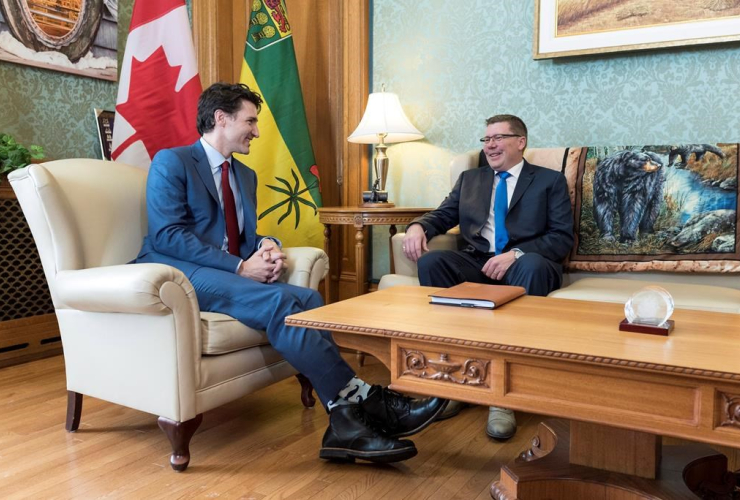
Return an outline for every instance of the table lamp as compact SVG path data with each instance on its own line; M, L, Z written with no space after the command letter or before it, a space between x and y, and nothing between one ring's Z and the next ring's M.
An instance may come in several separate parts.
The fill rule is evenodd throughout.
M371 191L363 192L363 206L370 207L394 207L388 200L388 194L385 188L389 165L389 160L386 154L387 144L411 141L420 139L424 137L409 121L404 113L397 95L393 93L387 93L384 88L381 92L370 93L364 114L357 128L348 138L348 142L364 144L375 144L376 154L374 160L375 180Z

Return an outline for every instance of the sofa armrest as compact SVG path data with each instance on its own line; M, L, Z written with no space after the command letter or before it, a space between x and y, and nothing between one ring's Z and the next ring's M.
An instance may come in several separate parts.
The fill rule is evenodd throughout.
M165 315L184 306L189 306L199 314L199 308L193 287L182 272L173 267L161 264L127 264L77 270L60 271L57 275L57 295L59 303L55 306L59 309L71 309L89 312L110 313L126 313L156 315ZM178 303L183 300L190 303ZM180 293L174 293L178 288Z
M392 243L393 259L395 274L413 277L419 276L416 263L411 261L404 255L402 247L403 239L406 233L402 232L392 236ZM459 230L457 227L444 234L439 235L429 240L428 247L430 251L437 250L458 250L460 237Z
M288 268L279 281L298 286L307 287L317 290L320 282L327 274L329 269L329 258L323 250L313 247L295 247L291 248L284 248L283 251L287 257Z

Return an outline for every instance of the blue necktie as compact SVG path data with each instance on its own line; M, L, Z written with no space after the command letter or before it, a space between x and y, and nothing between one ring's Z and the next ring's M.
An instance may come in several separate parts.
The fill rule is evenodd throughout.
M508 199L507 184L506 180L511 174L507 172L498 172L499 181L495 191L494 206L495 243L495 255L501 254L509 239L508 232L505 225L505 221L508 210Z

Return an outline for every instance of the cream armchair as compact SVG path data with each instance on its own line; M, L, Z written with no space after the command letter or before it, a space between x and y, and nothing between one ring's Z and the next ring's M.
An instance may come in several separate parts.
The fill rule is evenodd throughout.
M253 330L226 315L200 312L192 283L177 269L161 264L127 264L136 256L147 228L145 198L146 171L119 163L77 158L32 165L8 175L36 242L57 315L64 352L68 393L66 430L73 432L79 427L83 394L160 416L159 423L172 445L171 467L181 472L189 465L189 442L202 420L202 413L296 374L295 370L270 346L264 332ZM291 283L316 289L328 270L328 258L322 250L314 248L285 248L291 266L284 279ZM303 405L314 406L311 385L305 377L297 375L301 383Z

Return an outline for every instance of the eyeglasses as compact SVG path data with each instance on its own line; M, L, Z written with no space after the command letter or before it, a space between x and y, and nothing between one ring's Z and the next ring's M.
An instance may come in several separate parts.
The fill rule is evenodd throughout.
M484 137L480 139L480 142L487 144L492 141L497 144L501 143L505 138L516 137L522 137L521 135L515 134L499 134L489 137Z

